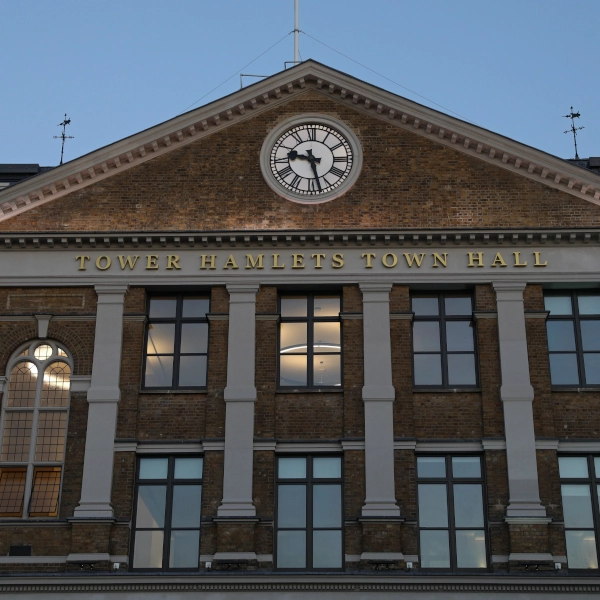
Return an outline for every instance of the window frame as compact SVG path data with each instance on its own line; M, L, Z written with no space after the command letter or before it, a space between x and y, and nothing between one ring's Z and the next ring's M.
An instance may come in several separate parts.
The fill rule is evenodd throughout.
M345 477L343 453L335 453L322 453L312 454L288 453L276 454L275 467L274 526L273 551L273 565L274 571L285 572L345 572L345 554L344 481ZM320 568L313 568L313 533L315 529L313 525L313 488L315 484L335 484L340 486L341 496L340 528L317 528L318 531L333 530L341 530L341 567L337 568L330 567ZM278 546L277 539L279 530L278 491L280 485L306 485L306 526L302 528L281 528L285 531L302 530L306 531L306 567L300 568L281 567L277 565ZM340 458L341 464L341 473L340 478L313 478L313 458ZM306 458L306 478L279 478L279 458Z
M598 494L598 486L600 486L600 477L596 477L594 459L600 457L596 454L576 453L558 454L557 463L559 458L585 458L587 463L588 471L588 478L561 478L559 470L559 486L561 494L561 508L564 517L564 505L562 495L562 484L587 485L590 489L590 500L592 505L593 527L593 531L595 536L596 554L596 560L599 567L595 569L589 568L588 569L568 567L569 571L584 573L600 573L600 494ZM577 528L567 528L565 524L564 528L565 536L565 549L566 547L566 532L570 530L581 531L586 529L581 527ZM566 549L567 559L567 567L568 565L568 555Z
M414 391L441 390L461 390L476 391L480 389L480 381L479 358L477 339L477 327L474 315L475 309L475 300L473 294L466 292L431 292L433 293L415 291L410 293L411 311L413 298L438 298L438 315L415 315L413 310L413 316L411 330L411 353L412 383ZM425 385L415 383L415 354L438 354L434 352L415 352L414 345L414 322L439 322L440 340L440 351L442 378L441 384ZM472 354L474 358L475 384L448 384L448 354ZM446 321L469 321L473 328L473 351L447 351L447 344ZM471 301L471 315L446 315L444 299L449 297L469 297Z
M417 526L417 540L419 563L419 568L428 573L480 573L492 571L490 528L488 516L487 488L485 455L477 453L420 453L415 455L415 475ZM463 484L476 483L481 485L482 492L483 524L482 530L485 534L485 546L486 568L467 568L457 567L457 553L455 531L460 530L471 530L479 528L456 527L454 523L455 516L454 509L454 499L453 488L455 484ZM446 488L446 504L448 523L447 528L437 527L420 527L419 496L418 488L420 483L429 484L444 484ZM421 563L421 530L442 530L448 530L450 567L440 568L423 567ZM466 457L476 457L480 459L481 474L479 478L454 477L452 467L452 458L463 458ZM445 477L419 477L417 459L422 457L431 458L444 458L446 473Z
M552 316L551 311L548 315L546 322L547 349L551 388L559 390L566 390L575 388L600 389L600 383L595 383L591 384L583 383L585 379L584 351L581 333L581 321L594 320L600 321L600 313L593 315L585 315L582 320L579 310L578 298L583 296L600 295L600 289L578 290L568 289L566 290L560 290L544 291L544 298L551 297L569 296L571 301L571 306L572 314L568 315L556 315ZM575 351L569 352L558 350L551 351L549 347L548 332L547 325L548 321L569 321L573 323L574 329ZM577 365L577 370L579 382L571 384L556 384L552 382L552 373L550 361L551 354L575 354ZM600 354L600 351L590 351L589 353Z
M341 315L343 311L343 296L341 292L313 292L297 291L299 292L279 293L278 298L278 308L279 320L277 334L277 369L276 374L277 380L276 390L282 392L297 390L328 391L343 391L344 374L343 329ZM306 372L307 378L307 385L303 386L289 385L281 385L281 325L285 323L307 323L307 368ZM340 323L340 352L314 353L314 323ZM314 355L340 356L340 385L317 384L313 383L314 379ZM307 300L307 317L281 317L281 301L283 297L306 296ZM314 317L314 298L322 296L339 297L340 305L340 310L337 317Z
M200 453L176 453L174 454L137 454L136 459L136 470L135 474L131 528L130 569L135 572L145 572L149 573L168 572L174 573L196 571L200 570L202 531L202 504L204 497L204 455ZM200 524L198 528L198 565L194 568L189 567L175 568L169 567L169 562L171 547L170 535L173 530L192 530L196 528L172 528L173 489L175 485L198 485L202 486L200 502ZM143 486L162 485L166 486L165 511L165 520L163 528L153 530L163 532L162 568L149 567L135 567L136 535L138 531L152 531L152 528L136 527L138 499L140 484ZM203 460L201 479L174 479L175 460L179 458L199 458ZM140 479L140 462L145 459L162 459L168 459L167 479Z
M6 381L0 409L0 449L4 440L6 417L7 413L27 412L32 414L28 457L26 461L9 460L0 462L0 471L5 470L26 472L22 499L21 514L0 514L0 519L20 520L55 519L60 518L62 494L66 457L66 447L68 434L71 396L70 385L65 406L41 406L44 374L49 367L56 363L66 363L70 369L69 378L70 384L74 366L72 355L65 345L55 340L47 338L36 338L20 345L8 361L6 369ZM64 440L61 461L44 461L35 459L41 413L65 413ZM10 407L6 406L9 396L12 371L18 363L32 362L42 376L37 378L34 401L31 407L18 406ZM46 472L60 468L55 514L31 513L31 505L34 493L35 476L39 472ZM35 349L46 344L54 351L49 358L41 359L34 356ZM65 355L59 354L60 349Z
M186 293L155 292L147 295L146 322L144 336L141 391L169 391L173 390L180 391L206 391L208 387L210 338L210 321L207 316L210 312L211 294L206 292ZM206 356L206 365L205 386L179 386L180 362L182 354L186 356ZM147 360L148 356L173 356L173 368L171 386L146 386L146 380ZM207 345L205 353L181 353L181 331L183 323L207 323ZM154 323L175 324L173 353L153 354L148 353L149 326ZM153 298L171 298L176 300L176 312L175 317L163 318L150 318L150 304ZM204 317L182 318L183 303L186 298L202 298L208 300L209 304L208 310ZM172 384L176 381L177 385Z

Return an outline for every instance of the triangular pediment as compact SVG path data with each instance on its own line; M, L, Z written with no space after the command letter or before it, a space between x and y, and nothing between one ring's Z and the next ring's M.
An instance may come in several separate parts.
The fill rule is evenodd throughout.
M487 130L421 105L316 62L310 60L211 103L76 159L0 192L0 222L98 182L210 135L286 102L304 91L315 90L350 106L355 110L383 120L400 128L521 176L600 206L600 177L569 162Z

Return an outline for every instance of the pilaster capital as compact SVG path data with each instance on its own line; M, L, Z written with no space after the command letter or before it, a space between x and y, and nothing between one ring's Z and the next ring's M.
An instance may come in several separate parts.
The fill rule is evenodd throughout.
M235 283L233 284L227 284L226 288L230 295L245 294L255 294L259 291L260 287L260 283L249 283L243 284Z
M395 388L391 385L374 385L365 385L362 389L362 398L364 402L372 402L376 401L387 402L395 402Z
M368 302L389 302L389 294L393 286L393 283L381 282L360 282L359 287L363 296L363 303Z
M224 401L229 402L255 402L257 398L256 386L246 385L239 385L235 386L229 385L224 388Z
M510 401L515 401L532 402L534 398L534 388L530 385L515 386L507 385L501 385L500 392L500 397L503 402Z
M522 300L524 291L526 287L526 282L509 281L491 282L498 300Z
M119 387L95 387L92 385L87 391L87 399L88 403L119 403L121 395Z
M124 296L128 293L129 285L105 284L98 284L94 286L98 297L98 304L124 304Z

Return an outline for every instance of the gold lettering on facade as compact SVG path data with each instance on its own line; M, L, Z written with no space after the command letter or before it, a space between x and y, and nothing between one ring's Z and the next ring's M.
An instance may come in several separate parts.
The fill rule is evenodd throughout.
M251 268L263 269L264 267L263 262L264 254L258 255L255 260L251 254L246 254L246 264L245 269L253 269Z
M129 254L126 258L122 255L118 255L119 262L122 270L125 270L126 266L128 266L130 270L133 270L138 259L139 259L139 255L134 255L133 259Z
M469 268L478 267L484 267L483 260L483 252L478 252L476 253L472 252L468 252L469 263L468 266ZM477 262L477 264L474 263Z
M421 253L420 255L414 254L412 254L412 256L408 253L403 253L403 257L404 256L409 267L412 267L416 262L417 267L420 268L423 260L425 256L425 253Z
M176 255L167 255L167 265L166 269L171 270L175 269L180 270L181 268L179 265L180 256Z
M366 258L366 263L365 268L372 268L372 259L376 257L376 254L372 253L363 253L360 258Z
M102 255L97 258L95 263L97 268L100 270L104 270L108 269L111 265L112 261L110 257L105 255ZM104 266L101 265L104 260L105 262Z
M546 261L542 263L541 260L540 255L541 257L541 252L533 252L535 259L534 267L545 267L548 265L548 261Z
M520 252L516 251L518 252L513 252L514 258L514 267L526 267L527 265L527 261L526 261L522 263L520 261Z
M341 268L343 267L344 263L344 258L343 254L339 253L337 253L333 255L332 262L332 267L336 269Z
M230 267L234 269L238 269L239 268L235 260L234 255L230 254L223 268L224 269L229 269Z
M323 268L322 267L321 260L325 258L327 256L324 254L313 254L312 253L311 258L316 259L316 263L314 267L314 268L319 269Z
M81 256L76 256L75 260L78 260L80 263L78 271L79 270L86 270L85 262L86 260L90 260L90 256L80 255Z
M439 267L438 262L444 267L447 267L447 258L448 254L447 253L443 253L443 257L439 254L434 252L433 255L433 268L435 268Z
M273 263L272 268L275 269L282 269L286 266L283 264L279 264L278 259L279 261L279 254L274 254L272 255L273 259Z
M293 260L292 270L293 269L304 269L305 267L304 263L303 262L304 258L304 254L292 254Z
M147 255L147 263L146 270L151 270L158 269L158 255Z
M215 263L216 259L216 255L203 255L205 254L201 255L201 264L200 269L208 269L206 268L213 270L216 268ZM206 266L208 261L209 264L211 265L208 267Z
M507 264L503 258L500 252L498 252L495 257L493 263L492 261L491 267L507 267Z
M386 253L382 258L382 263L385 267L390 268L395 267L398 261L398 260L397 256L393 253ZM389 261L390 256L391 258L391 264Z

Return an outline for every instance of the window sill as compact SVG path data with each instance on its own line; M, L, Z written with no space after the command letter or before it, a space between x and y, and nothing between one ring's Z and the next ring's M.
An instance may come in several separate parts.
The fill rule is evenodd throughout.
M557 386L551 386L551 392L578 392L576 393L596 392L596 393L600 392L600 386L592 387L573 387L565 386L567 387Z
M207 394L207 388L197 389L199 388L194 388L190 389L179 389L175 390L169 389L140 389L139 393L142 394L155 394L153 395L162 394Z
M481 388L471 388L473 387L466 388L462 388L413 388L412 391L414 393L469 393L479 393L482 391Z
M277 388L275 391L276 394L286 394L327 393L343 393L344 389L340 387L333 387L331 388Z

